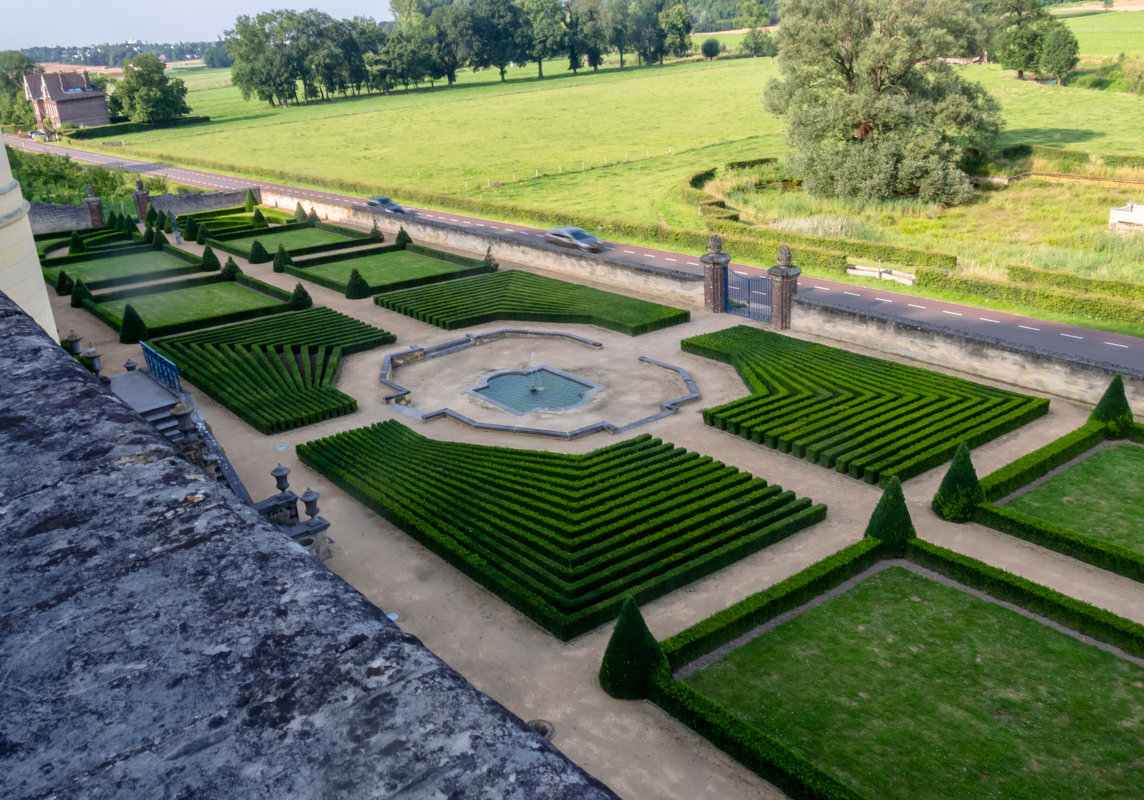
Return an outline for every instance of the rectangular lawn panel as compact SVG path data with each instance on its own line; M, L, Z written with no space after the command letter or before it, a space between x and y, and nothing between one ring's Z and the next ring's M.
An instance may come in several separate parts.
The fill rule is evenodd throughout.
M626 595L644 602L686 585L825 518L826 507L706 457L644 435L581 455L522 450L429 440L393 420L299 445L298 458L561 639L567 640L615 617Z
M204 321L241 312L286 305L282 301L232 281L223 281L203 285L103 302L99 306L118 322L122 322L125 306L131 303L149 329L154 329L199 320Z
M801 340L747 326L739 326L682 340L682 350L732 364L752 393L747 397L703 411L705 423L873 484L892 474L904 480L948 461L960 441L975 447L1047 413L1050 402L918 368Z
M403 285L414 286L448 279L462 273L466 274L482 268L477 260L471 265L452 263L408 250L393 250L392 252L365 254L308 266L299 263L299 271L290 273L306 277L314 277L325 280L330 285L339 285L344 290L353 269L357 269L374 292L397 289Z
M1004 507L1086 536L1091 536L1144 555L1144 447L1133 444L1121 444L1094 452L1082 461L1005 503Z
M497 320L516 320L592 324L634 336L689 321L690 315L688 311L521 271L507 270L496 273L472 277L446 283L391 292L377 296L374 301L381 306L446 329L458 329Z
M356 400L332 387L342 357L395 341L394 335L327 308L315 308L154 341L152 345L181 369L189 381L263 433L279 432L356 411Z
M236 247L248 248L256 239L261 241L268 251L272 254L281 243L287 251L299 248L353 241L354 237L345 236L336 232L316 228L307 227L277 231L273 228L263 229L242 237L228 238L226 244ZM362 244L369 243L369 239L362 235ZM210 222L205 223L210 227Z
M122 283L124 278L136 277L145 281L148 274L163 272L174 269L184 270L188 273L198 271L191 263L161 251L149 250L111 257L94 259L80 263L66 265L64 268L73 279L82 279L89 288L96 288L108 281ZM158 277L169 277L168 273Z
M1139 721L1144 717L1144 669L1015 612L893 566L767 632L683 681L753 728L772 736L867 797L894 800L985 798L1122 798L1139 796L1144 747Z

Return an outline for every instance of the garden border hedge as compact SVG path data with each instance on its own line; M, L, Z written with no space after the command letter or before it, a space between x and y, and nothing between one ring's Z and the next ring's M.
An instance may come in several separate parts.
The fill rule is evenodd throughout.
M391 244L347 252L341 252L289 264L283 269L286 273L334 291L344 292L348 281L340 282L330 278L309 273L310 267L350 260L369 255L378 255L405 250L444 262L466 266L466 269L442 275L427 276L384 284L370 284L370 296L436 283L495 272L500 268L496 265L487 265L481 260L409 243L405 245ZM292 255L298 251L291 251Z

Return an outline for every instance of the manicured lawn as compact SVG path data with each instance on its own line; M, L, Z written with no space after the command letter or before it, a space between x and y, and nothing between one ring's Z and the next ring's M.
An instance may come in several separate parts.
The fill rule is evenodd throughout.
M899 568L891 568L765 634L685 681L744 720L780 740L872 798L895 800L986 798L1137 798L1144 758L1139 722L1144 716L1144 669L1005 609Z
M449 275L472 267L450 263L409 251L402 250L381 254L374 254L305 268L305 273L327 278L344 284L348 282L352 269L356 268L371 287L380 287L415 279Z
M1007 507L1061 527L1099 538L1144 555L1144 446L1122 444L1094 452L1088 458L1006 503Z
M313 228L302 228L280 231L271 228L263 231L254 232L246 236L227 240L227 244L240 247L244 245L249 246L256 239L260 241L272 255L280 243L288 250L297 248L351 241L351 237L346 236L336 232ZM370 240L362 238L361 243L368 244Z
M130 302L148 327L152 328L201 319L206 319L252 309L283 305L281 301L234 282L226 281L206 285L106 302L100 305L121 321L125 306Z
M77 264L69 265L63 268L72 278L81 278L87 283L143 274L150 272L182 267L192 267L191 263L159 251L144 251L126 255L103 259L96 259Z

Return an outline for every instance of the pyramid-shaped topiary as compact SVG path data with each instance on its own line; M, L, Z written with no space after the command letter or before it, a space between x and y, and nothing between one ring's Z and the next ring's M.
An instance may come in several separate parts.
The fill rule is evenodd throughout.
M158 218L158 214L153 206L148 206L144 221L146 227L153 227Z
M378 226L376 220L374 220L371 227L370 236L371 240L375 242L384 242L384 237L383 233Z
M137 343L149 337L147 327L132 305L127 304L124 311L124 315L121 327L119 341L122 343Z
M255 239L251 246L248 257L248 261L252 264L257 264L269 262L271 260L271 256L259 240Z
M174 216L168 211L163 226L163 232L169 235L174 233L175 227Z
M256 200L254 195L252 189L248 188L244 200L244 208L247 213L251 212L256 207Z
M170 244L163 232L156 227L153 232L153 236L150 243L153 250L162 250L165 245Z
M289 301L291 310L301 310L309 308L313 305L312 299L304 288L300 282L298 282Z
M963 441L958 446L950 466L932 502L932 508L939 517L948 521L963 522L970 519L976 507L986 500L972 461L969 448Z
M84 300L92 298L92 293L86 286L82 279L77 279L72 289L70 299L70 307L75 308L81 308Z
M268 227L268 224L260 208L255 208L252 217L252 225L259 227Z
M353 268L345 290L345 297L349 299L360 299L370 297L372 292L369 285L362 276L357 268Z
M143 236L143 242L149 245L153 242L156 231L153 227L146 227Z
M221 265L217 256L211 247L207 246L204 250L202 256L202 265L204 269L215 270L219 270Z
M57 296L61 296L70 295L74 287L74 282L65 271L60 270L57 275L56 281L54 286Z
M892 554L899 556L904 554L906 543L911 539L916 538L916 531L907 507L898 477L894 475L882 481L884 491L872 515L865 532L865 536L880 539L886 544Z
M316 208L312 207L307 218L308 223L312 226L317 224L319 222L319 218L317 213Z
M306 222L308 218L307 214L299 200L294 211L293 217L296 222Z
M285 267L291 263L289 256L282 243L280 242L273 258L273 271L277 273L285 273Z
M196 244L205 244L206 240L209 238L210 234L209 228L204 224L200 224L196 233L195 240Z
M70 235L68 255L86 253L86 248L81 237L77 231L72 231Z
M1126 397L1122 376L1117 374L1108 387L1097 405L1089 417L1090 421L1103 423L1109 436L1115 438L1121 437L1129 430L1133 423L1132 411Z
M623 699L641 699L647 697L651 679L658 670L667 668L667 661L658 643L647 627L634 600L629 596L624 602L611 637L607 646L599 672L599 680L602 688L611 696Z
M395 240L395 244L404 248L407 245L412 243L412 239L402 225L396 235Z
M232 257L228 257L227 261L222 269L221 274L225 280L234 281L238 275L243 274L241 270Z

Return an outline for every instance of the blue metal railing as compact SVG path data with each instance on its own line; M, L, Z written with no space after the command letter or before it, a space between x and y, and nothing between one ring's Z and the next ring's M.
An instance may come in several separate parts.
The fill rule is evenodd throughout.
M178 392L182 391L179 375L180 370L175 363L160 354L144 343L141 343L147 367L154 376L165 383Z

